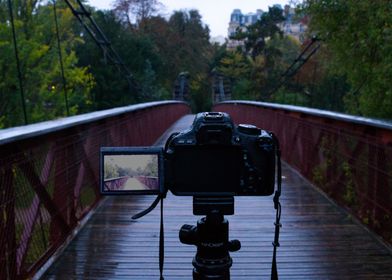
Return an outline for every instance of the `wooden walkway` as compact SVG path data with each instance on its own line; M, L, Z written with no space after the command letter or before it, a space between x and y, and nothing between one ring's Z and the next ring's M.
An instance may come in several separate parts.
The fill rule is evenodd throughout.
M349 214L331 202L321 193L288 166L284 165L283 175L282 216L281 246L278 250L278 270L280 279L392 279L392 252L365 229L350 218ZM137 221L132 221L130 216L148 207L154 197L141 197L110 197L99 209L54 265L48 270L42 279L134 279L138 280L159 279L158 258L159 222L159 207L148 215ZM234 263L231 270L232 280L241 279L251 280L270 279L274 215L272 197L235 197L235 216L227 216L230 222L230 238L240 240L242 244L241 250L231 254ZM198 218L192 215L192 198L169 195L165 202L165 280L192 279L192 259L195 253L195 247L181 244L178 238L178 232L183 223L195 224ZM188 118L179 123L180 129L186 128L192 118Z

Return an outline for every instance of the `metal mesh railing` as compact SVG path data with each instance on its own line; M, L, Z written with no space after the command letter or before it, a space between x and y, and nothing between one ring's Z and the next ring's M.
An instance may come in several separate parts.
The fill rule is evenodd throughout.
M64 121L44 123L25 134L21 133L12 134L12 130L0 131L0 279L24 279L33 275L54 252L64 243L88 212L96 206L100 199L99 190L99 150L101 146L151 145L176 119L189 112L188 106L178 102L157 102L152 104L131 106L116 112L109 110L80 116L64 125ZM7 133L15 136L4 137Z
M249 123L274 132L279 138L282 148L282 157L293 167L340 204L348 209L363 223L382 236L384 240L392 244L392 124L381 121L356 117L324 111L283 105L253 102L227 102L215 106L214 110L229 112L236 123Z

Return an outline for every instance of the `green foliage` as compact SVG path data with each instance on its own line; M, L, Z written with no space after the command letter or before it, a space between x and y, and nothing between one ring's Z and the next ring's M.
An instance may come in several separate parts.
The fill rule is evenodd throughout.
M168 20L160 16L146 17L138 25L130 28L128 24L124 24L122 18L117 17L113 11L97 11L93 15L97 23L107 35L113 46L123 58L125 63L131 71L138 86L130 89L124 79L113 66L102 63L102 54L91 40L86 40L85 44L80 46L77 50L80 66L89 67L91 73L95 77L96 85L92 90L96 109L101 109L130 104L139 102L171 98L171 93L173 89L173 83L179 73L185 71L190 72L191 78L195 76L195 82L200 74L206 76L209 70L209 63L214 50L209 42L209 30L202 25L201 17L197 11L192 10L188 12L182 11L175 12ZM192 96L200 101L206 102L205 98L194 93Z
M142 175L147 176L158 177L158 165L157 160L155 157L151 157L147 164L142 173Z
M276 6L273 7L270 7L268 12L263 14L259 20L255 23L245 28L239 28L236 35L232 38L239 40L244 40L245 46L245 50L254 58L260 55L266 55L268 51L267 44L267 39L274 37L278 34L282 36L282 32L277 25L284 20L283 13L282 9Z
M27 113L29 122L34 122L66 116L65 97L61 75L58 48L54 31L55 30L53 8L52 4L41 5L35 1L20 2L13 2L17 42L19 52ZM3 2L0 6L0 14L7 15L7 17L0 17L0 73L1 78L0 87L0 111L1 121L0 125L4 127L22 124L22 100L16 70L16 63L11 32L11 27L8 20L8 7ZM67 86L66 90L68 96L71 114L78 113L79 108L88 106L90 102L89 89L84 86L89 78L85 67L74 67L78 60L73 49L81 41L75 39L73 34L68 31L74 23L73 15L67 8L57 8L61 41L61 49Z
M244 99L270 101L275 99L271 95L281 81L281 75L284 71L298 55L299 51L299 42L292 38L282 35L278 25L284 19L282 10L275 6L269 9L268 13L264 13L259 21L252 25L240 28L232 39L244 40L244 49L239 48L236 51L228 52L221 56L217 64L217 70L224 75L233 81L232 98L237 99Z
M357 197L353 178L353 174L352 169L347 161L345 161L344 163L343 161L341 168L342 168L345 179L345 193L343 194L343 198L345 202L348 206L355 207L357 203Z
M209 31L208 27L204 26L201 20L201 16L197 10L190 10L189 12L181 11L176 11L170 18L168 23L169 30L170 50L175 53L170 58L169 64L173 70L167 69L175 78L180 72L189 72L191 79L198 80L198 75L203 75L207 76L210 70L209 64L213 55L212 45L209 42Z
M250 68L250 62L248 58L240 52L229 52L221 59L219 63L218 70L220 72L228 78L236 80L244 78L249 77L251 69Z
M344 112L348 105L352 103L347 101L345 106L344 101L347 98L346 93L350 91L350 87L346 79L342 76L331 74L329 74L324 77L317 84L311 85L309 90L312 92L310 103L309 106L327 110L340 112ZM353 108L348 111L354 111L354 108Z
M252 96L251 92L252 90L253 82L248 79L244 78L237 80L234 85L232 91L233 91L232 98L238 100L255 100L254 96Z
M210 111L211 107L211 89L207 75L204 73L205 74L200 74L193 78L190 84L191 98L191 104L192 110L193 112L197 112Z
M267 48L270 50L275 50L275 70L281 73L287 69L293 62L298 56L300 51L300 42L293 37L289 36L273 36L267 42Z
M130 84L119 71L115 65L110 64L105 56L83 27L78 23L67 6L61 2L57 3L58 22L66 84L64 89L61 73L53 9L53 3L30 1L14 2L15 20L25 96L29 121L34 122L66 116L65 92L68 96L69 110L73 114L126 105L139 102L171 98L173 83L179 73L185 71L190 73L194 91L191 95L193 107L198 110L210 108L208 77L211 67L211 60L216 49L209 42L209 29L202 22L200 14L195 10L174 12L169 19L159 16L153 16L159 3L155 1L146 1L122 1L130 5L126 13L137 13L132 16L137 19L135 24L124 19L124 14L117 11L96 11L88 7L95 21L105 34L113 47L123 60L132 73L134 84ZM8 8L3 0L0 4L0 78L0 128L23 124L22 101L17 76L11 29L8 19ZM142 2L148 4L148 11L143 11Z
M106 163L105 161L104 168L104 173L105 171L104 178L107 179L116 178L120 176L119 173L118 167L110 163Z
M300 92L290 92L283 88L274 93L271 97L271 101L277 103L282 103L282 104L286 103L299 106L308 106L309 104L309 96L306 95Z
M391 42L392 26L392 7L389 1L343 0L305 0L302 6L303 11L311 16L311 30L319 35L324 41L332 55L332 66L336 73L346 77L351 87L351 91L344 100L347 110L351 113L383 118L392 118L392 89L390 81L390 74L392 70L392 46Z

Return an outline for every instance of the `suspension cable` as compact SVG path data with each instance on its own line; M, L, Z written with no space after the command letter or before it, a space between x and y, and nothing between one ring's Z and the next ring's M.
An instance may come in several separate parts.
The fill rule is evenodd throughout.
M316 42L320 41L320 39L316 37L313 37L310 42L306 47L286 70L281 76L281 77L277 86L270 91L269 95L271 95L277 91L279 89L285 84L288 82L289 78L293 77L314 54L318 51L321 46L321 44L317 44L315 47L311 48Z
M104 55L104 59L109 61L114 64L127 80L129 88L133 88L138 90L139 88L135 81L133 76L130 71L127 67L124 62L118 54L113 48L110 42L92 17L90 12L85 8L83 4L80 0L76 0L77 5L80 7L78 11L69 0L64 0L68 6L71 10L73 14L78 20L97 45L102 51Z
M62 80L65 103L67 116L70 116L69 105L68 103L67 86L64 72L64 68L62 55L60 37L59 32L58 21L56 5L56 0L53 0L53 9L55 25L57 41L58 51L59 60L60 64Z
M11 0L8 0L8 4L10 16L11 25L12 29L13 41L16 63L18 75L19 85L21 96L22 105L24 118L25 125L29 124L28 123L28 120L26 110L26 106L24 94L23 79L21 71L20 61L18 49L17 44L16 33L15 29L13 13L12 4Z

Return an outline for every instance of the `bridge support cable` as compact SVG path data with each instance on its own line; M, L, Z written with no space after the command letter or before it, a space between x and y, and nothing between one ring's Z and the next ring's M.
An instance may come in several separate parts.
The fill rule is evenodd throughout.
M53 9L55 25L56 35L57 39L58 53L60 65L62 79L63 89L65 101L66 110L67 116L70 116L69 106L68 101L67 86L64 72L64 68L62 55L60 37L59 32L58 21L56 5L56 0L53 0Z
M288 80L298 73L298 72L319 49L321 47L321 43L315 44L321 40L315 36L313 37L312 37L311 41L306 47L293 62L286 70L281 76L278 85L271 91L269 95L271 95L274 93L284 85L288 82Z
M14 21L12 4L11 0L8 0L8 4L12 31L14 49L16 61L19 85L21 97L22 105L23 112L25 125L27 125L28 121L26 109L26 105L24 93L23 80L20 63L20 61L17 43L15 27Z
M81 24L96 44L102 51L104 55L104 60L109 62L116 66L120 73L124 76L128 83L129 89L135 88L133 89L140 90L131 72L125 64L121 57L119 55L114 49L102 30L91 16L91 12L88 11L80 0L76 0L77 6L79 7L75 7L70 0L64 0L67 5L71 10L73 14Z

